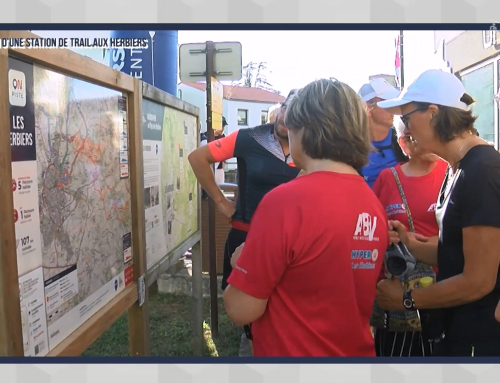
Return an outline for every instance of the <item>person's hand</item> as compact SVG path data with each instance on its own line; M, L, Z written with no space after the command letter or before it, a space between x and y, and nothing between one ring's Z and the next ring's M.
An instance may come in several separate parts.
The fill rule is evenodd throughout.
M401 242L407 246L410 249L413 243L418 242L428 242L429 238L420 234L407 231L405 226L399 221L389 220L388 222L389 234L391 243L397 243Z
M383 309L389 311L405 311L405 308L403 304L403 299L404 291L400 281L394 277L390 279L384 279L380 281L377 285L376 297L378 305Z
M234 216L235 210L236 210L234 201L232 201L226 198L224 198L221 202L216 205L219 210L224 216L226 218L230 221L231 221L233 214Z
M238 247L237 247L231 256L231 265L234 269L236 263L239 258L244 247L245 243L243 243Z
M401 222L393 220L389 220L388 223L389 234L391 243L397 243L401 242L406 245L409 243L409 237L406 228Z

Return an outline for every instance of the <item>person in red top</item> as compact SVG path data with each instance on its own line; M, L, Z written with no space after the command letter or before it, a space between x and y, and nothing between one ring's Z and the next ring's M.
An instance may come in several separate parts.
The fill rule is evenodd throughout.
M407 230L423 236L437 244L439 231L435 213L436 202L447 170L448 164L437 156L421 150L412 139L409 131L400 120L396 127L399 144L404 153L410 158L408 162L382 171L374 185L373 190L381 202L389 220L396 220L404 224ZM377 356L430 356L432 352L431 345L425 338L422 332L421 315L415 311L385 312L375 303L372 324L375 328L375 339ZM418 288L422 277L435 278L436 269L418 262L413 272L400 281L409 288ZM379 280L385 279L385 272L383 268ZM384 313L388 320L384 322Z
M370 331L369 321L372 311L377 279L389 241L387 221L383 208L374 194L356 169L365 165L371 148L366 111L355 91L339 81L317 80L300 90L287 109L285 123L289 130L290 150L296 166L305 170L306 174L272 190L263 198L252 219L246 241L232 256L233 270L224 293L226 312L236 325L251 323L254 336L254 356L375 356L374 341Z

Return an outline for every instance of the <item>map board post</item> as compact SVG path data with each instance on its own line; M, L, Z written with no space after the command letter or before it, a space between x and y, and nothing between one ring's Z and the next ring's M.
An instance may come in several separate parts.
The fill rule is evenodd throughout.
M3 199L12 198L14 232L9 231L9 224L0 226L1 243L14 244L8 267L16 264L16 286L11 283L0 294L2 303L8 295L16 296L21 318L12 336L18 337L21 328L21 356L77 356L92 344L112 323L138 301L136 266L145 255L141 250L141 236L132 232L132 226L142 225L137 200L143 200L142 190L131 188L138 170L131 161L138 157L134 154L143 143L128 133L135 132L135 121L129 117L139 114L130 103L136 96L138 87L132 78L69 50L8 49L8 65L6 74L6 55L2 55L1 75L8 79L7 88L0 91L1 115L5 119L5 104L9 107L10 145L11 162L0 161L0 173L9 177L9 195L2 194ZM128 317L145 340L148 336L147 321L142 318ZM38 37L26 31L3 31L0 37ZM19 351L7 343L8 355L18 355ZM147 344L135 347L147 355ZM0 310L0 322L9 318ZM7 147L0 147L2 159ZM131 337L132 344L138 338Z
M134 79L134 98L129 100L129 116L133 127L130 131L132 138L130 147L131 177L135 182L131 184L132 196L132 212L135 219L132 221L133 249L134 261L133 265L134 269L134 277L138 284L138 289L144 290L147 283L146 236L145 231L144 190L144 170L142 136L142 84L138 79ZM149 327L149 305L147 293L139 293L139 300L128 310L129 340L130 356L148 356L150 348L149 339L149 333L143 329Z

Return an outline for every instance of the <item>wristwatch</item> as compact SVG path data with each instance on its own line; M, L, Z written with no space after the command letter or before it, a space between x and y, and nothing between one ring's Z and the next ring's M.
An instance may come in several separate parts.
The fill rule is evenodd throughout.
M404 307L408 310L416 310L415 305L415 303L412 297L412 290L407 290L404 292L403 299L403 303Z

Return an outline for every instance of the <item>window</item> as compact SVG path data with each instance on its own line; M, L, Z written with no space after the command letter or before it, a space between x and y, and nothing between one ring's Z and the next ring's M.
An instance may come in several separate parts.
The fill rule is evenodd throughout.
M261 114L261 124L266 124L268 119L268 111L262 111Z
M480 137L489 142L495 142L495 119L494 82L494 64L491 63L462 76L462 81L468 93L475 101L472 107L474 114L478 116L475 126L479 133Z
M237 115L238 121L238 125L242 125L247 126L248 124L248 110L238 109Z

